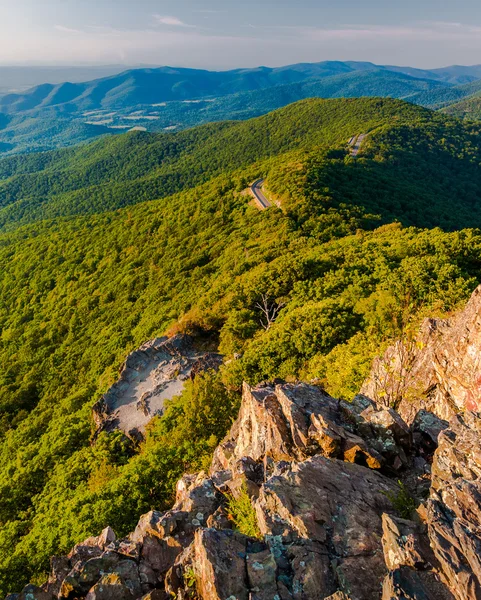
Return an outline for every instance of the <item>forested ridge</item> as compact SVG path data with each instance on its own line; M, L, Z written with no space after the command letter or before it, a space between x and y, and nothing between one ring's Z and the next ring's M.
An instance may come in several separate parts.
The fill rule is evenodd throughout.
M209 125L173 135L130 134L63 151L0 160L3 231L0 242L0 589L3 593L47 572L49 557L111 524L121 536L131 530L143 512L169 506L175 482L182 472L202 468L235 416L242 381L253 383L277 377L315 379L334 395L349 399L357 392L373 358L395 337L415 326L424 315L447 314L465 300L480 281L481 239L480 224L480 132L476 126L396 100L365 99L357 100L307 100L250 122ZM91 407L114 380L126 355L145 341L168 331L186 332L224 353L228 362L219 373L197 377L150 427L145 443L136 446L119 435L104 435L92 446ZM243 190L260 175L266 179L266 193L280 205L260 212ZM279 317L265 329L257 304L264 298L279 307ZM360 133L368 133L358 158L350 156L347 139Z
M476 201L479 185L474 173L479 162L480 128L477 124L462 124L456 120L413 105L391 99L365 98L364 99L306 100L250 121L210 124L175 134L152 134L140 132L105 139L72 149L11 157L0 160L0 229L41 219L89 213L98 213L149 200L159 199L209 181L212 177L245 169L265 159L275 159L293 150L311 151L322 148L340 151L338 167L344 173L335 175L335 180L342 178L348 182L359 173L369 173L368 178L385 178L380 190L401 185L404 199L390 215L402 220L404 211L424 210L417 195L421 188L438 215L431 222L410 216L405 224L426 225L441 225L453 228L477 224ZM371 133L365 144L361 169L343 161L347 153L347 140L360 132ZM441 203L450 204L454 195L463 215L448 210L452 224L444 223L439 208ZM367 197L360 182L354 185L346 184L353 195L360 185L360 202L372 203L372 189ZM466 221L466 211L474 211L471 221ZM413 182L412 168L418 171ZM421 186L415 186L423 178Z

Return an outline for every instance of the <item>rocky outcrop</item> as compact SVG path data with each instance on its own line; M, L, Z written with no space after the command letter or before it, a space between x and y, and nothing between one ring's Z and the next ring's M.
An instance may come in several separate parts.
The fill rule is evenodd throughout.
M374 402L363 396L358 396L350 403L334 399L317 387L304 384L285 384L274 387L268 385L253 389L245 385L240 415L227 438L215 451L211 471L240 470L239 462L248 457L256 463L263 460L265 468L269 469L269 464L281 461L301 461L311 456L320 454L328 458L334 458L365 465L375 469L397 470L406 464L406 456L411 444L411 433L408 427L392 409L378 409Z
M433 413L443 419L449 419L458 412L466 410L481 412L481 285L474 292L465 309L449 320L428 319L424 322L416 339L400 341L388 349L382 358L375 361L370 375L362 388L362 392L380 404L397 407L399 414L410 424L420 409L424 409Z
M434 551L449 585L458 599L468 600L481 598L481 421L479 415L471 412L453 418L449 428L439 435L439 447L435 454L432 469L432 492L426 508L429 537Z
M146 425L155 416L163 412L165 401L181 393L186 380L205 370L218 368L222 362L222 357L218 354L202 352L196 349L193 340L189 336L180 334L170 338L157 338L146 343L128 356L121 370L119 379L93 407L93 416L97 429L96 436L102 431L112 431L118 428L133 439L141 438Z
M143 600L321 600L472 600L481 598L481 483L481 416L470 411L447 422L424 410L418 413L409 427L397 412L359 394L351 403L334 399L318 387L305 384L267 384L254 388L245 385L239 416L225 440L216 449L210 472L185 476L178 482L174 507L165 513L152 511L143 516L128 538L117 540L111 528L75 547L68 556L53 559L51 576L43 588L29 587L19 597L31 600L115 599ZM235 501L242 503L244 521L250 521L249 536L236 529Z

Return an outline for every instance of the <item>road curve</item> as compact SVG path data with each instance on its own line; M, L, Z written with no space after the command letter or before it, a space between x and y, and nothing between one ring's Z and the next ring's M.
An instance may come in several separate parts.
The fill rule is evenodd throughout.
M260 206L261 210L263 210L271 206L271 204L264 195L262 191L262 186L264 182L264 179L258 179L250 186L250 190L252 194Z
M361 134L353 138L349 141L349 145L351 146L351 156L356 157L358 154L360 150L363 140L366 138L367 134Z

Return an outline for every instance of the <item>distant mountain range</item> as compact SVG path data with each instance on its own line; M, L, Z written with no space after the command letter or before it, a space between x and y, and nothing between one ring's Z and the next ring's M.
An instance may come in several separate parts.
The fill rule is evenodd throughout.
M61 83L65 81L76 82L81 82L106 77L120 73L126 70L125 65L104 65L98 66L95 65L91 66L0 66L0 94L17 93L28 90L33 87L47 82L53 84Z
M329 62L305 63L276 68L239 69L219 72L166 67L134 69L85 82L44 83L25 91L0 95L0 152L9 153L51 149L74 144L97 136L135 129L154 131L173 131L212 121L245 119L260 115L293 102L310 97L328 98L374 96L399 98L434 109L444 109L459 102L464 102L454 114L464 117L477 116L469 103L465 109L467 99L481 92L481 65L469 67L455 66L431 70L422 70L409 67L386 66L363 62Z

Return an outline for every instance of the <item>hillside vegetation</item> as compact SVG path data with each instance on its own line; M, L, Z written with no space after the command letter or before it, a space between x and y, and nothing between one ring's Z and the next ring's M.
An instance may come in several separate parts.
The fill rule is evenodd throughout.
M443 112L452 116L463 119L477 121L481 120L481 91L476 94L470 96L465 99L450 105L443 109Z
M464 99L477 94L481 91L481 81L477 80L476 81L456 86L433 89L420 92L411 96L409 100L417 104L425 106L434 109L440 109L456 103Z
M358 100L308 100L250 122L210 125L174 135L134 134L103 140L75 149L5 159L0 163L3 224L11 229L0 236L0 594L46 572L50 556L111 524L121 536L131 530L142 512L169 506L175 480L185 471L203 468L236 414L241 381L255 383L272 377L317 379L334 395L350 398L357 391L375 354L427 314L445 314L464 301L480 281L481 233L477 229L454 230L479 224L480 134L475 126L395 100L366 99ZM92 446L91 406L116 378L120 366L130 350L168 330L188 332L232 359L219 373L197 377L151 426L145 443L137 447L119 435L103 436ZM267 191L281 205L260 212L242 191L257 176L265 176ZM266 330L257 305L263 298L280 309L278 319ZM369 133L358 159L350 157L346 140L360 132Z
M479 200L481 183L477 175L481 144L480 126L466 124L412 105L389 99L305 100L251 121L211 124L175 134L151 134L139 132L101 140L89 145L67 150L13 157L0 160L0 229L41 219L101 212L167 196L209 181L213 176L251 169L252 176L265 175L262 161L276 158L293 151L314 152L311 163L317 162L315 178L331 189L335 198L347 197L355 204L382 215L383 221L390 222L395 218L408 225L427 226L442 226L448 229L480 225ZM360 132L371 133L365 142L361 161L353 161L348 158L347 140ZM249 177L246 172L240 182L241 188L247 186ZM374 192L370 182L374 179L379 182ZM328 157L322 150L332 151Z

